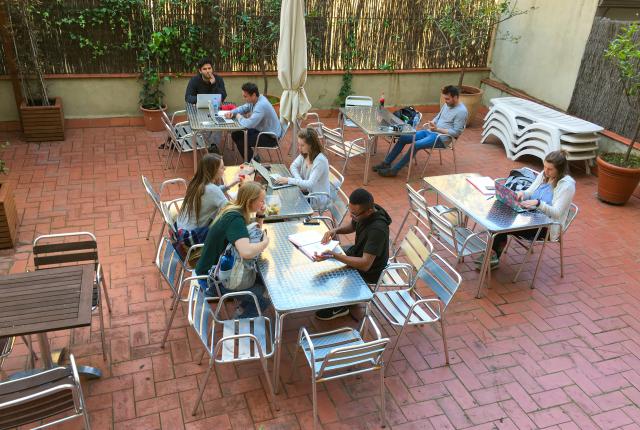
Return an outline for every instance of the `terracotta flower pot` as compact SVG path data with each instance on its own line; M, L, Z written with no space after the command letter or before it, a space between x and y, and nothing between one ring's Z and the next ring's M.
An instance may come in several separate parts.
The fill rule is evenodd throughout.
M462 93L460 94L459 101L463 103L466 107L468 111L468 114L466 126L469 126L475 118L479 107L481 105L483 90L479 88L471 86L462 85ZM440 96L440 105L442 106L444 103L444 98L442 94Z
M162 112L167 108L163 105L161 109L146 109L141 106L140 109L143 113L145 127L148 131L157 132L165 130L161 116L162 116Z
M605 161L597 156L598 174L598 189L597 194L599 199L605 202L613 204L622 205L628 201L640 181L640 168L625 168L614 165Z

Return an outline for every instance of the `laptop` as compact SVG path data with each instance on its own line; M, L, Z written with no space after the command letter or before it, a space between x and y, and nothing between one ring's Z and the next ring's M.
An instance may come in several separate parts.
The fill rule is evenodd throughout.
M209 100L214 106L218 106L218 110L222 103L222 98L221 94L197 94L197 101L196 106L198 109L203 108L209 108Z
M528 212L533 211L520 206L516 192L508 188L502 183L504 180L497 179L495 182L495 195L497 200L509 207L514 211L519 213Z
M269 173L269 170L260 163L255 160L251 160L251 163L255 170L268 186L275 190L294 186L296 185L291 184L277 184L276 179L281 175ZM260 182L258 177L256 180Z

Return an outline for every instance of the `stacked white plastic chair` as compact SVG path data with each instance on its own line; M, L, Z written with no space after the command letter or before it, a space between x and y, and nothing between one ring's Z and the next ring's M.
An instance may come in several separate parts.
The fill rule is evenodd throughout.
M596 157L598 145L599 132L603 131L603 127L566 114L528 100L515 97L503 97L491 99L491 108L484 118L484 122L481 143L485 142L489 136L494 136L504 144L508 159L516 160L524 155L531 155L543 160L546 154L553 151L563 149L567 151L569 160L584 160L587 172L589 174L591 164Z

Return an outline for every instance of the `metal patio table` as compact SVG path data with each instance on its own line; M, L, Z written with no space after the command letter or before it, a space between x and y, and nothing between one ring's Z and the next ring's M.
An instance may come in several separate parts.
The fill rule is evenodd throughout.
M195 104L186 103L186 110L189 124L193 132L192 141L192 147L197 148L196 135L204 131L215 131L224 132L243 131L244 135L244 161L247 162L248 146L248 131L245 127L241 126L235 118L233 118L233 123L218 124L214 119L210 117L209 110L205 108L198 109ZM194 169L194 173L197 171L197 150L193 150Z
M0 337L38 334L43 364L46 369L52 368L53 364L47 332L89 326L91 325L93 288L95 273L95 264L80 265L46 269L29 272L0 276ZM78 366L79 371L94 377L101 377L101 372L97 369L86 366Z
M384 136L398 137L406 135L412 135L410 162L408 168L407 182L409 182L414 154L416 130L412 127L402 121L384 108L356 106L340 108L340 115L342 123L345 117L350 119L367 136L366 151L366 157L364 175L364 185L368 184L370 160L372 150L377 147L377 137ZM391 126L402 126L402 129L398 131L394 130Z
M463 173L447 175L425 177L424 180L428 186L442 196L467 216L483 227L490 233L484 258L481 268L476 298L480 298L484 280L486 275L488 284L491 279L490 258L492 246L495 236L502 233L512 234L522 230L538 229L538 237L541 233L542 228L551 226L554 222L546 215L539 211L530 211L518 213L499 201L493 196L484 195L468 181L466 177L477 176L482 176L476 173ZM547 235L544 235L544 241L538 257L533 277L530 285L532 289L539 267L546 242Z
M280 197L281 203L281 209L279 215L270 215L264 220L268 222L307 217L313 214L313 209L298 186L291 186L289 187L281 188L275 190L268 186L266 191L267 195L275 195ZM230 166L225 168L224 179L225 183L232 182L240 170L240 166ZM291 176L286 166L282 164L271 164L270 171L278 174L282 176Z
M258 267L274 307L275 317L274 388L278 391L278 383L284 318L290 314L368 302L373 298L372 292L357 270L346 266L334 260L327 260L320 262L313 262L288 240L288 235L314 229L324 233L328 229L322 224L317 226L305 225L299 221L274 223L266 227L270 240L268 247L263 251L258 261Z

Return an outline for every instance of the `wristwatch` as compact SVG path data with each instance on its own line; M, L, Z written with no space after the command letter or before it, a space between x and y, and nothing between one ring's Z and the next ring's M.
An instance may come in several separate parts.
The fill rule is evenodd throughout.
M541 202L541 200L539 199L537 199L536 208L540 206Z

